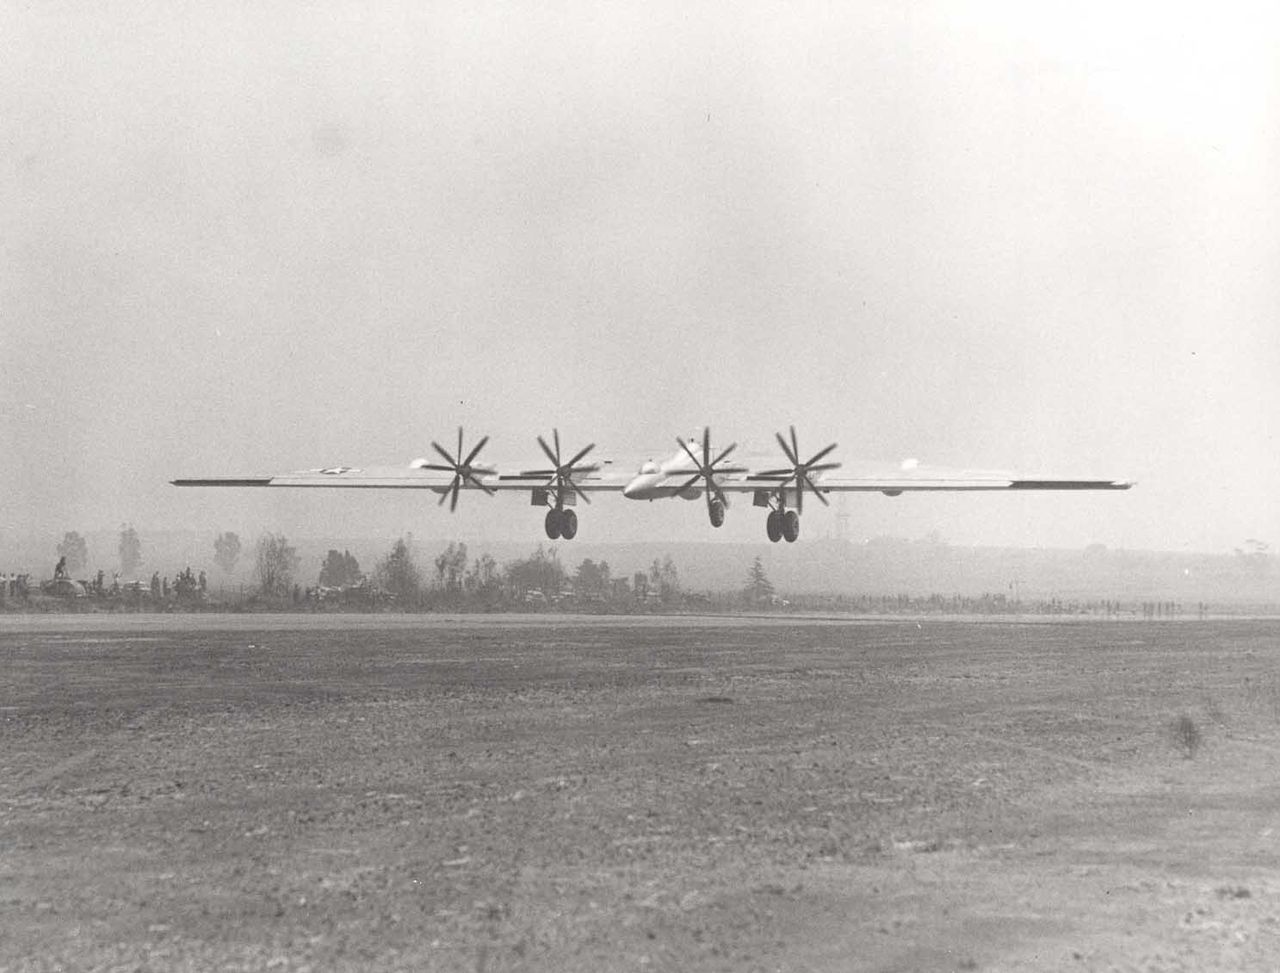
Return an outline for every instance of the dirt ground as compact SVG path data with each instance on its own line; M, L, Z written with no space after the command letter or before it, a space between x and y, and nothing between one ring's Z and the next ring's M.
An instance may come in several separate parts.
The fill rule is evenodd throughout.
M787 970L1274 970L1280 951L1280 621L1143 623L749 622L740 620L232 619L191 617L0 620L0 971L24 970Z

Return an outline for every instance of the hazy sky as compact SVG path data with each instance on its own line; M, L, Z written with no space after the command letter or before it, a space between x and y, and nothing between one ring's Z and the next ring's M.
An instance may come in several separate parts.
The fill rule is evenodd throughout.
M640 3L3 2L0 17L0 552L5 530L153 527L498 538L541 537L541 515L520 498L467 496L453 520L425 493L176 490L173 476L408 462L462 425L494 437L486 459L537 457L533 436L557 424L568 439L614 453L664 455L697 425L765 449L774 430L796 423L806 452L838 439L842 456L1139 479L1129 494L855 496L843 502L853 537L937 530L954 542L1226 550L1253 536L1280 544L1280 175L1280 32L1271 5L1138 3ZM701 504L639 504L607 496L583 513L583 537L713 537ZM762 539L762 513L739 501L719 537ZM812 505L806 536L834 531L835 516Z

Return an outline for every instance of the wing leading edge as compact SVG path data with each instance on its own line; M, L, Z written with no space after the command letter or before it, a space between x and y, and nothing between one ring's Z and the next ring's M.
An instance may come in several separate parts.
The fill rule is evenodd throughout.
M895 495L905 492L954 491L1043 490L1049 491L1078 490L1127 490L1133 485L1131 481L1110 479L1056 478L1023 478L1010 475L979 475L940 472L930 475L909 476L879 475L852 476L828 473L814 480L820 493L841 492L877 492ZM777 489L777 479L753 477L749 475L739 480L719 484L727 492L748 492Z
M172 485L183 487L265 487L290 488L393 489L420 489L438 491L448 489L455 479L451 473L410 466L406 467L317 469L262 476L242 476L179 478L171 481ZM547 484L548 477L514 473L504 474L494 470L476 470L476 479L491 491L528 491ZM627 477L614 473L595 473L574 477L575 486L584 491L622 491ZM480 489L468 481L460 485L463 490Z

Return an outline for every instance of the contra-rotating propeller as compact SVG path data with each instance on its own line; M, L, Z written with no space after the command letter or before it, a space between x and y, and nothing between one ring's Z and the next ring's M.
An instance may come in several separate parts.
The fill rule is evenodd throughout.
M566 486L588 503L592 502L587 495L573 480L574 475L595 472L599 467L594 464L578 466L579 462L595 447L594 443L589 444L566 462L561 462L561 447L558 429L553 429L554 452L540 434L536 439L544 453L553 465L551 469L524 471L522 476L544 476L552 478L551 488L555 490L558 502L563 498Z
M684 440L677 438L678 443L693 463L697 471L690 479L679 488L676 494L680 494L702 479L705 485L705 495L709 514L716 526L713 502L717 500L724 506L728 506L726 496L714 479L714 475L748 472L746 467L719 466L733 451L737 444L732 443L713 459L711 458L710 431L708 427L703 429L702 452L701 462Z
M449 465L431 464L421 464L419 468L453 473L454 477L450 484L440 496L439 505L443 504L446 497L450 497L450 512L456 510L460 490L464 483L483 490L487 494L492 495L496 492L479 479L478 475L491 474L495 471L488 468L473 465L474 460L488 441L488 436L483 437L463 459L463 429L458 427L458 444L456 456L452 455L437 443L432 441L431 446Z
M763 471L752 476L753 479L779 479L778 489L780 497L790 481L795 480L797 512L802 513L804 490L806 486L814 493L823 504L829 506L829 502L810 478L810 474L841 467L839 462L820 463L818 462L838 447L835 442L821 450L803 463L799 460L799 451L795 426L790 426L790 445L780 433L775 433L775 437L792 466L788 468Z

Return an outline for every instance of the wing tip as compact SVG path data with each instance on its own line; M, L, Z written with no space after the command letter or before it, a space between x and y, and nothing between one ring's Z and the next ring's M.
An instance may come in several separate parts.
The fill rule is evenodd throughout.
M1016 490L1129 490L1136 482L1124 479L1110 480L1089 480L1017 479L1010 482L1009 488Z

